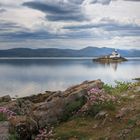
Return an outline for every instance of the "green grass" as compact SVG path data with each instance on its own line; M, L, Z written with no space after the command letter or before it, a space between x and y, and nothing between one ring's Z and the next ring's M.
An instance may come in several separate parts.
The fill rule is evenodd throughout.
M9 140L19 140L18 135L15 133L9 135Z
M62 132L57 133L56 138L59 140L68 140L70 138L77 138L79 140L89 140L89 138L88 134L83 133L78 131L71 130L66 132L60 131Z
M105 85L104 83L103 88L105 91L105 92L110 93L112 93L113 88L114 89L112 85L106 84Z
M80 97L82 98L78 98L78 99L74 101L69 103L65 106L64 113L60 120L62 121L66 121L67 120L71 117L84 105L86 100L85 97Z
M138 127L135 128L130 132L126 138L128 140L132 140L139 139L140 137L140 128Z
M120 93L128 90L130 83L129 82L125 82L115 81L116 85L115 87L116 91L120 92Z
M117 95L118 95L128 90L130 83L129 82L125 82L115 81L115 86L114 87L111 85L105 84L103 87L103 88L105 91L106 92L110 94Z
M101 111L104 110L114 111L116 108L116 104L111 101L109 102L108 102L101 104L95 104L91 106L87 113L88 115L93 116L94 116Z
M107 127L103 126L102 126L99 128L94 129L95 124L97 124L98 125L101 120L94 119L94 118L90 116L80 117L80 116L77 118L75 118L71 120L69 120L66 122L61 123L61 124L56 127L55 127L54 131L55 135L55 138L59 140L69 140L70 138L74 140L75 136L77 139L78 140L99 140L99 138L105 138L107 135ZM112 125L111 125L112 127L114 126Z
M116 104L112 101L108 101L110 102L107 102L101 105L102 109L113 111L115 111L116 107Z
M7 120L6 116L2 113L0 113L0 121L6 121Z
M136 124L136 120L129 119L127 123L127 125L135 125Z
M130 100L131 99L125 97L125 98L121 96L121 92L123 94L133 95L133 92L130 90L129 92L130 83L126 82L120 82L116 81L115 80L116 84L113 88L111 85L104 85L103 89L104 89L106 93L113 95L119 99L120 103L112 102L106 102L102 104L94 104L87 113L87 114L80 116L75 115L75 117L71 117L68 121L60 123L58 127L57 125L54 130L55 134L55 138L59 140L67 140L71 138L71 139L86 140L106 140L107 138L117 136L119 131L128 128L132 129L132 131L126 135L125 139L130 140L137 139L135 138L140 138L140 130L139 126L136 125L136 121L140 119L139 112L140 114L139 106L139 102L140 96L138 94L137 98ZM128 115L124 116L124 120L119 120L115 117L118 112L122 107L131 107L137 109L132 112L131 111ZM95 119L94 116L99 112L103 110L107 110L108 114L109 114L103 126L102 123L105 120L99 119ZM78 101L68 104L68 112L70 111L71 112L76 109L80 107L80 101L76 100ZM119 138L120 140L122 139L123 140L125 138ZM98 125L98 127L95 126Z

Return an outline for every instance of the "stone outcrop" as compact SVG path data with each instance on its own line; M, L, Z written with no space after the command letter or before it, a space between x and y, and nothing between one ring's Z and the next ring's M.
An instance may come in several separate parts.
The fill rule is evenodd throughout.
M11 97L9 95L5 95L7 96L0 97L0 102L7 102L11 101Z
M8 140L9 138L9 122L5 121L4 122L0 122L0 140Z
M83 83L79 85L74 86L70 88L69 88L65 91L63 93L59 92L54 93L47 98L46 101L42 102L43 103L36 104L32 114L35 119L38 123L39 127L43 127L48 124L50 123L54 123L58 121L63 115L65 107L68 103L70 103L87 94L87 89L95 87L102 88L103 84L104 83L99 80L95 81L94 81Z
M54 92L46 91L45 93L37 95L21 98L19 98L13 101L11 101L7 104L4 104L3 107L7 108L17 113L17 116L15 117L10 118L9 123L10 121L10 131L16 131L20 137L20 140L24 139L25 140L31 139L32 135L36 133L38 129L42 128L48 125L59 122L63 116L65 112L66 106L72 102L76 101L84 96L86 96L88 90L92 88L96 88L101 89L103 86L103 82L100 80L96 80L94 81L86 81L78 85L74 86L73 86L62 92L63 91L58 91Z

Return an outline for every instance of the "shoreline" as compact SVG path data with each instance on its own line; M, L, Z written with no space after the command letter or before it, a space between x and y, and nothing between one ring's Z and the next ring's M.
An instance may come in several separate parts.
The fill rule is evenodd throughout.
M16 95L12 95L12 96L9 94L5 94L0 96L0 98L5 96L9 96L12 100L15 100L19 98L24 98L34 96L40 95L41 93L41 95L46 93L47 92L52 93L52 94L56 92L60 92L59 91L63 92L68 89L75 86L76 85L80 85L80 84L85 82L85 81L89 81L91 80L86 80L84 81L82 82L78 84L79 83L75 84L71 84L73 85L67 87L63 89L53 90L45 90L41 92L37 92L33 94L27 95L21 95L23 96ZM111 85L109 86L115 87L116 83L116 81L122 82L131 83L139 82L140 80L140 78L133 78L129 80L114 80L113 84L112 82L106 82L102 80L101 81L106 84Z
M46 133L41 137L51 139L56 139L60 137L60 140L64 138L66 134L62 134L62 130L66 128L65 133L69 133L73 130L74 132L76 125L71 128L65 124L71 124L71 121L75 121L80 118L80 123L84 122L83 117L88 122L82 127L90 127L90 123L93 123L92 129L93 129L91 133L87 135L88 131L85 131L82 135L81 130L81 126L79 126L78 132L73 135L73 133L68 135L65 139L73 138L75 134L78 139L76 140L80 140L81 136L87 138L94 133L101 127L106 130L106 125L111 125L110 128L117 126L116 121L121 119L122 123L124 120L121 118L126 118L125 113L127 113L127 110L133 111L132 115L134 116L138 115L138 111L133 109L139 109L140 97L140 81L133 83L121 82L117 82L115 88L105 83L100 80L95 80L91 81L85 81L82 83L68 88L64 91L46 91L40 94L11 100L10 95L0 99L0 129L7 130L5 136L5 137L14 135L15 139L26 140L33 140L37 137L39 137L39 133ZM111 134L106 137L110 137L114 138L118 137L118 129ZM6 123L4 128L1 126L4 122ZM96 137L103 137L102 133ZM137 129L137 124L132 127ZM5 113L4 117L1 113ZM98 126L95 122L99 122ZM131 108L129 107L132 101ZM69 128L67 132L67 127ZM96 128L94 125L97 125ZM110 123L110 119L112 120ZM95 107L98 106L98 108ZM136 120L139 121L139 119Z
M84 81L79 84L77 84L69 86L66 88L62 90L45 90L47 91L44 90L43 92L39 92L34 94L21 96L14 95L12 96L9 94L7 94L0 96L0 98L4 97L9 96L10 100L15 100L19 98L24 98L29 97L36 96L48 93L52 94L56 92L65 92L67 89L75 87L75 85L78 86L76 85L81 85L83 83L89 81L87 80ZM108 83L101 80L104 84L107 84L113 87L115 87L117 81L122 82L131 83L135 83L140 81L140 78L133 78L130 80L115 80L114 83L110 84L112 83ZM101 79L96 79L99 80ZM96 81L95 79L94 81Z

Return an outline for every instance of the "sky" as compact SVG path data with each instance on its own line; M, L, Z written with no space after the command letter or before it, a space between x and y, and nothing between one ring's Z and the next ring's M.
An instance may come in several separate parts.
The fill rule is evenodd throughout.
M88 46L105 47L117 48L124 49L140 49L140 0L0 0L0 49L19 48L60 48L64 49L67 48L78 49L83 48Z

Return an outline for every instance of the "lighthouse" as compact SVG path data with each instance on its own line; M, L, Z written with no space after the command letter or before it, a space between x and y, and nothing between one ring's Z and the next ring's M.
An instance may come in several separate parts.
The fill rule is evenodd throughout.
M122 56L117 52L116 48L109 57L112 58L120 58Z

